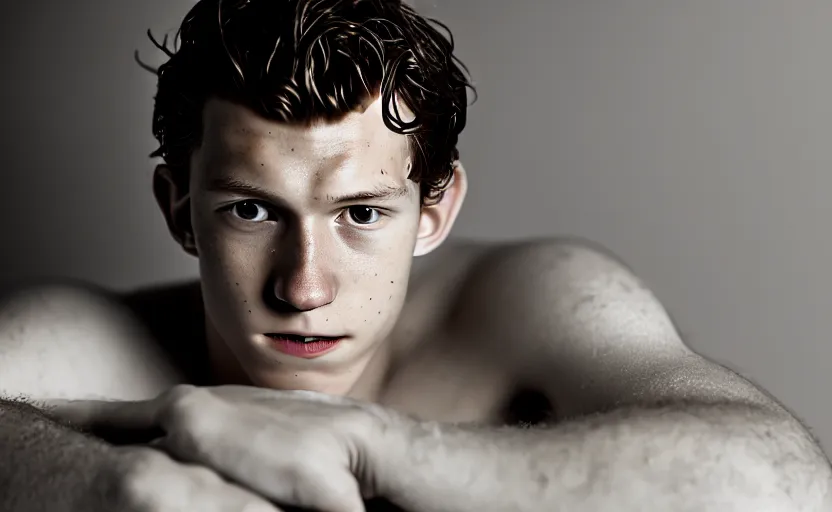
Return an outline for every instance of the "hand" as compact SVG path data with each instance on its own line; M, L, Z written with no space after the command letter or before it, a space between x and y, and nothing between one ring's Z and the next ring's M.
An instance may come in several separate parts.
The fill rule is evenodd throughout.
M209 388L178 386L152 400L132 402L82 401L52 401L49 414L94 432L103 429L119 431L161 429L164 435L152 443L179 460L212 468L226 477L282 505L307 508L322 512L364 512L363 498L375 497L374 468L368 445L389 416L381 408L341 398L305 391L281 391L241 386L224 386Z
M280 510L252 492L225 481L213 471L204 467L176 462L163 452L151 448L139 447L117 447L116 468L109 467L106 476L110 493L116 501L117 510L125 512L179 512L185 510L198 510L202 512L280 512Z

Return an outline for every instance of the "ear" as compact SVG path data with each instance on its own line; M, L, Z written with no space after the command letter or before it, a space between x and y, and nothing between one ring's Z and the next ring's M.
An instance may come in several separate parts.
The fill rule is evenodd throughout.
M158 165L155 170L153 178L153 191L158 205L164 216L171 234L186 252L194 256L198 256L191 223L190 206L190 196L187 186L181 184L181 180L176 180L170 168L165 165Z
M414 250L414 256L419 256L429 253L441 245L448 236L460 210L467 192L467 177L464 169L460 161L455 161L453 174L450 184L446 189L441 200L436 204L422 207L416 243Z

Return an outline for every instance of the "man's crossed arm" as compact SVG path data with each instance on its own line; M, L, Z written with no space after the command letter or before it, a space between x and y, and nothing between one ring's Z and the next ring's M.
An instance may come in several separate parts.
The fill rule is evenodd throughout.
M485 259L472 275L454 320L462 341L477 340L479 350L500 355L519 381L544 391L557 406L560 422L528 429L423 422L374 405L306 392L290 392L231 386L211 388L178 387L155 400L140 402L75 402L61 404L52 412L81 426L126 429L161 428L166 434L155 443L181 460L204 465L280 504L306 507L325 512L363 511L362 499L380 496L411 512L563 510L739 510L832 511L832 473L828 460L806 429L774 400L739 376L696 355L684 345L662 306L626 267L601 252L576 243L542 242L508 248ZM512 344L511 358L505 356L504 344Z

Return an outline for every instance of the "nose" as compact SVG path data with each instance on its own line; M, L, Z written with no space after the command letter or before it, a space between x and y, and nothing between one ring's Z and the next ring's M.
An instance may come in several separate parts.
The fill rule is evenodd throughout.
M337 294L337 285L335 276L329 269L331 265L316 243L307 237L307 239L275 250L278 262L273 288L274 299L278 302L278 309L294 311L310 311L327 305L333 302Z

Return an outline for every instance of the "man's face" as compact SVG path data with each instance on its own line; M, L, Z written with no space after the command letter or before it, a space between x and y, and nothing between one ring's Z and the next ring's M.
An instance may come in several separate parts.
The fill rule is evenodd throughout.
M213 335L229 348L255 386L297 378L301 388L304 381L359 373L394 326L403 304L420 221L419 185L407 179L411 165L407 139L385 128L379 102L338 122L301 127L266 120L246 108L225 101L212 100L205 105L203 142L193 155L190 180L191 220L199 261L209 337Z

